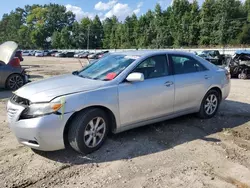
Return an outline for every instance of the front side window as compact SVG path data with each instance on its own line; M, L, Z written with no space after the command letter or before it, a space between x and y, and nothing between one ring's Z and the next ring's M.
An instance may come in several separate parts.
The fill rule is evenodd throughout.
M161 77L169 75L168 66L166 58L166 55L158 55L149 58L145 60L135 68L133 72L139 72L144 74L144 79L147 79Z
M193 73L203 71L207 70L206 69L203 65L196 60L190 57L181 55L169 55L169 58L173 65L175 74L182 74Z
M85 78L100 80L104 80L106 81L111 80L113 79L129 66L130 64L136 60L136 58L130 56L122 55L108 55L96 61L83 69L76 74L79 76Z

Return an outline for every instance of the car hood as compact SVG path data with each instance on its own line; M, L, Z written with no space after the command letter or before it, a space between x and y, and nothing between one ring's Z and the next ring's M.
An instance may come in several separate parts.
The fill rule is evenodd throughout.
M12 41L8 41L0 45L0 61L5 62L3 63L8 64L10 61L15 55L15 53L18 47L17 43L16 43Z
M39 81L30 83L22 87L15 92L15 94L21 97L29 100L34 103L39 102L48 102L55 98L59 96L85 91L96 89L106 84L106 82L104 81L95 80L87 79L80 77L76 75L66 74L68 75L62 75Z

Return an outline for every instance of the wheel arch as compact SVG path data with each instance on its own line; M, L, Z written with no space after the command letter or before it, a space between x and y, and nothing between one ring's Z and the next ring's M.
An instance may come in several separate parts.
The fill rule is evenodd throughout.
M6 79L5 82L4 86L5 84L5 88L7 88L7 82L9 78L13 75L18 75L22 77L23 78L22 74L18 72L14 72L10 74L9 74Z
M111 122L110 132L114 132L117 127L116 120L116 118L113 112L108 108L104 106L100 105L92 105L94 106L89 106L73 113L67 121L67 122L64 128L63 134L64 144L67 145L68 145L68 141L67 137L70 125L70 124L76 115L80 112L88 110L95 108L97 108L101 109L107 114L109 121L110 122Z
M209 91L214 90L218 92L219 93L220 101L222 100L222 91L220 87L216 86L213 86L210 88L209 89L206 93L206 95Z

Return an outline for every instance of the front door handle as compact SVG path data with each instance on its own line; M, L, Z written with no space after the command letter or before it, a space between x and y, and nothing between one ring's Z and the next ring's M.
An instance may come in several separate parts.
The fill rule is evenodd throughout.
M168 87L169 87L174 84L172 81L167 81L167 83L166 81L164 85Z

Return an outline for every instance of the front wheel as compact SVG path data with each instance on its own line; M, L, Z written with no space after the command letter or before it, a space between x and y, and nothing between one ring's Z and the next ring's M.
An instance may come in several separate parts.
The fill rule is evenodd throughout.
M108 118L106 114L103 110L95 108L87 110L80 112L76 115L71 123L68 134L68 140L71 147L75 150L81 153L86 154L93 152L99 149L103 144L106 139L108 131L109 131L108 126Z
M220 103L220 99L219 94L216 90L210 90L205 96L202 101L200 108L200 110L198 114L200 118L206 119L211 118L215 115L218 109Z

